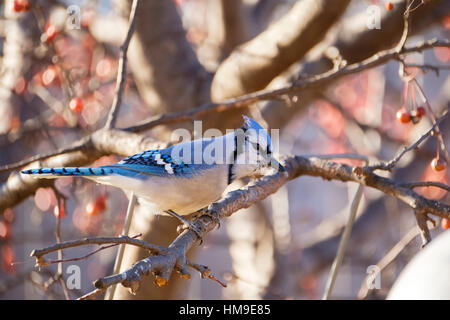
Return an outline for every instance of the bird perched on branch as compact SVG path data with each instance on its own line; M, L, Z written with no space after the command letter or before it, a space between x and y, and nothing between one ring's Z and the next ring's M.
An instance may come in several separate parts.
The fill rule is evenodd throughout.
M149 204L155 212L161 214L166 213L179 219L199 235L199 233L188 220L182 217L204 208L221 197L227 186L237 179L254 176L261 175L266 168L271 166L277 170L284 171L283 166L273 157L271 139L267 132L254 120L244 116L244 125L240 128L223 136L195 140L180 143L165 149L149 150L126 158L116 164L97 167L75 167L43 168L23 170L21 174L30 174L40 178L55 178L67 176L81 176L92 180L96 182L117 187L135 194L139 201Z

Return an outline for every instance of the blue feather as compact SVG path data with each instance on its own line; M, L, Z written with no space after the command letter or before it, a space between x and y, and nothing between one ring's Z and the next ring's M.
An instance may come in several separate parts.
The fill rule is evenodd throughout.
M85 176L89 177L100 176L106 176L116 174L141 179L146 179L149 175L169 177L170 176L190 175L194 173L196 165L188 165L177 159L173 159L170 153L171 148L160 150L149 150L126 158L116 164L109 165L96 168L82 167L69 167L31 169L20 171L24 174L59 176Z
M59 168L48 168L30 169L21 171L21 173L26 174L50 175L61 176L101 176L108 175L114 173L112 169L107 168L103 167L98 168L76 167L63 167Z

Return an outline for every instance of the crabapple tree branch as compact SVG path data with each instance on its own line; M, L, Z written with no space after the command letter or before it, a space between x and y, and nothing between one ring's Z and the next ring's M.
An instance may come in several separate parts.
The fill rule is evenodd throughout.
M113 102L105 126L107 129L114 127L116 122L122 100L123 93L125 88L126 81L127 59L127 53L130 42L135 29L136 21L136 15L141 0L133 0L130 14L128 31L125 39L120 49L120 56L117 74L116 89Z
M401 54L394 49L382 51L363 61L346 66L336 70L331 70L324 73L299 80L294 83L275 90L261 90L235 98L216 103L207 103L196 108L185 111L159 115L146 120L133 126L124 129L124 130L134 132L140 132L164 124L190 121L210 112L223 112L229 109L245 107L260 101L270 100L274 100L287 95L297 95L302 93L302 91L328 84L344 76L355 73L384 64L391 60L396 60L400 55L415 52L421 52L428 49L436 47L450 47L450 40L442 40L432 39L402 49Z
M226 109L243 107L258 101L274 99L281 96L297 94L307 89L324 85L341 77L380 65L398 57L398 53L393 49L379 53L364 61L347 66L341 69L328 71L322 74L298 81L289 86L274 90L264 90L220 103L214 103L203 105L197 108L184 112L158 116L145 122L122 130L114 129L107 130L105 129L99 130L79 141L75 142L72 146L54 153L42 156L35 156L35 159L42 160L39 165L48 167L57 166L75 166L87 164L104 155L115 154L126 156L152 148L161 147L163 143L156 143L150 139L129 132L140 132L162 124L182 122L195 118L203 114L213 112L220 112ZM14 172L0 188L0 212L17 204L31 195L40 187L50 186L49 180L38 180L31 178L25 178ZM450 47L450 42L447 40L441 41L433 39L403 49L402 53L418 52L435 47ZM11 169L18 167L18 163L6 166ZM31 159L22 162L30 164Z
M331 26L339 19L346 9L350 1L346 0L336 0L331 2L324 0L306 0L297 2L287 14L253 39L235 49L231 55L221 64L214 77L211 90L212 98L215 102L263 89L268 85L270 81L288 68L292 64L302 59L309 50L322 40Z
M381 191L402 201L412 208L415 212L431 214L441 217L450 218L450 206L441 202L428 199L414 192L409 186L405 186L385 177L381 177L365 166L352 166L337 163L314 157L309 158L300 156L289 157L284 161L287 173L279 173L264 177L260 180L254 181L244 188L230 192L221 200L210 205L206 210L220 219L231 216L234 212L250 206L276 192L279 188L290 180L305 176L313 176L320 177L325 180L336 180L344 182L355 182ZM178 272L185 278L190 278L187 269L186 254L198 241L196 234L190 230L186 230L174 240L165 253L153 255L137 262L130 268L119 274L113 275L98 279L94 284L97 289L104 289L112 285L120 283L135 293L139 288L143 277L152 273L156 275L156 284L161 286L167 283L171 274L174 270ZM203 237L217 225L215 221L208 216L202 214L194 223Z
M165 248L157 245L151 244L145 241L126 236L122 236L118 237L103 237L87 238L76 240L62 242L58 243L46 248L38 250L33 250L30 255L36 258L38 262L38 265L45 265L48 263L43 260L43 256L48 254L59 250L64 249L72 248L80 246L96 244L96 245L107 244L126 244L138 246L149 251L154 254L159 253L165 252Z

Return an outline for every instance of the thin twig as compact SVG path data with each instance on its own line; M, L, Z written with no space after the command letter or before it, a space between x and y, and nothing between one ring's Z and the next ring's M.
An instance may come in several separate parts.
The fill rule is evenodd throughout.
M410 8L414 0L407 0L406 4L406 8L403 17L403 23L404 23L402 35L398 43L395 48L395 50L399 53L402 51L406 43L409 32L409 24L410 12Z
M128 236L129 231L134 211L134 208L137 200L133 191L130 197L129 204L127 210L125 221L122 233L122 236ZM113 272L114 274L119 273L125 248L125 244L121 244L119 248L115 261ZM107 291L105 296L105 300L112 300L115 290L117 286L111 286Z
M34 162L46 159L52 157L81 150L85 148L86 143L86 139L82 139L72 146L59 149L46 154L41 154L33 156L27 159L3 166L0 167L0 172L8 171L20 168Z
M106 249L114 247L120 245L117 243L113 244L107 245L106 246L102 246L99 248L83 256L79 257L65 259L59 260L46 260L46 264L54 264L64 262L71 262L84 260L97 253ZM139 234L132 237L134 239L138 237L142 236L142 234Z
M134 32L136 22L136 18L139 4L140 4L140 0L133 0L133 1L129 18L129 22L128 31L124 42L120 48L120 56L116 84L115 94L105 127L105 128L109 129L115 127L116 122L119 111L126 82L127 58L127 53L130 41Z
M207 113L212 112L222 112L234 108L240 108L248 106L256 102L275 99L285 95L297 94L303 90L313 87L321 86L328 82L347 75L355 73L384 64L390 60L398 59L400 55L415 52L420 52L435 47L450 47L450 40L441 40L433 39L408 47L404 47L399 53L395 48L382 51L363 61L346 66L337 70L331 70L324 73L299 80L291 84L276 90L262 90L218 103L208 103L187 111L159 115L143 121L135 125L122 129L131 132L141 132L162 124L176 123L190 121Z
M443 189L447 191L450 191L450 186L443 183L431 181L419 181L421 182L417 182L403 183L399 185L406 188L426 187L435 187Z
M323 297L323 300L328 300L330 297L333 290L336 279L346 250L348 240L350 236L351 230L356 217L357 210L362 196L363 185L359 184L358 188L352 201L349 217L343 232L338 250L330 271L327 281ZM356 154L331 154L329 155L318 156L323 159L336 159L340 158L347 159L355 159L363 161L367 167L369 162L368 158L364 156Z
M296 156L284 160L286 172L264 177L260 180L254 181L244 188L230 192L221 200L210 205L206 211L220 219L230 216L239 209L246 208L267 197L275 192L288 181L304 175L321 177L327 180L336 180L346 182L352 181L373 188L377 189L402 201L415 210L420 210L441 217L450 218L450 206L440 202L427 199L414 192L412 189L399 186L395 181L377 175L367 167L351 166L321 159ZM130 268L120 273L100 278L94 282L94 286L99 289L105 289L112 285L120 283L135 293L146 275L156 273L159 279L157 284L162 285L167 283L174 269L181 271L182 276L187 274L186 267L186 254L190 248L199 242L198 237L192 230L188 229L176 238L166 249L137 262ZM217 226L216 222L208 216L202 215L192 223L203 237ZM41 256L50 250L39 251ZM52 247L53 251L58 248ZM46 263L42 260L41 265ZM38 256L35 252L34 256Z
M413 64L405 63L404 66L406 68L416 68L421 69L423 73L425 73L430 70L434 72L435 72L436 76L439 76L440 74L440 70L449 70L450 68L450 66L445 65L441 65L421 64Z
M442 122L448 113L449 112L445 112L440 118L436 120L436 121L429 130L420 137L420 138L410 145L405 147L404 148L400 153L387 163L382 163L375 165L369 167L370 170L385 170L389 171L396 166L399 160L408 152L416 148L436 130L441 122Z
M124 131L133 132L141 132L163 124L186 122L211 112L222 112L231 108L238 108L245 107L253 103L260 101L273 99L277 97L294 93L297 94L302 90L315 86L319 86L324 83L346 75L354 73L383 64L392 59L398 59L398 53L391 49L379 53L361 62L353 64L337 70L332 70L319 75L304 79L293 84L276 90L263 90L236 98L230 99L220 103L209 103L187 111L160 115L153 117L135 125L123 129ZM61 149L51 153L43 155L37 155L27 159L15 163L0 167L0 172L16 169L36 161L43 160L58 155L80 150L86 148L89 142L90 136L87 136L70 147ZM437 47L450 47L450 41L446 40L440 41L433 39L416 45L411 47L407 47L402 50L402 54L414 52L420 52L427 49Z
M57 201L57 207L58 213L56 218L57 222L56 231L56 242L57 244L61 243L61 216L65 210L65 199L57 189L54 185L52 188L55 194ZM70 298L66 284L63 275L63 266L62 261L58 263L57 271L56 275L61 285L66 300L70 300ZM63 251L58 249L58 260L63 260Z
M96 289L78 298L77 300L85 300L92 299L97 295L105 291L104 289Z
M373 282L388 265L393 262L409 243L419 235L419 231L416 226L408 231L401 239L401 240L394 245L388 252L385 256L384 255L376 265L377 269L373 268L374 272L367 275L363 281L357 296L358 299L365 299L368 293Z
M336 256L333 262L326 285L322 300L328 300L330 297L334 287L335 283L345 252L347 245L348 240L350 236L352 227L354 222L361 198L362 197L363 185L360 184L353 199L350 210L348 221L344 229Z
M227 286L225 283L219 280L213 275L212 276L211 271L207 266L198 264L188 261L186 264L191 267L198 271L201 274L202 278L206 278L205 277L214 281L218 283L223 287L226 288Z
M444 154L444 157L447 163L450 162L450 160L447 149L440 130L438 125L436 125L436 128L434 132L434 135L437 139L439 143L440 148ZM421 93L425 99L426 104L429 111L430 115L433 125L435 125L437 121L435 115L427 97L421 86L419 84L415 78L411 80L415 82L418 89ZM448 113L448 110L445 112Z
M37 263L39 265L45 265L48 263L41 258L47 254L53 252L63 249L71 248L85 245L94 244L107 244L109 243L134 245L142 248L148 250L154 254L161 254L167 251L167 248L149 243L143 240L136 239L126 236L122 236L118 237L104 237L88 238L76 240L68 241L57 244L41 249L37 250L33 250L30 255L34 257L38 260Z

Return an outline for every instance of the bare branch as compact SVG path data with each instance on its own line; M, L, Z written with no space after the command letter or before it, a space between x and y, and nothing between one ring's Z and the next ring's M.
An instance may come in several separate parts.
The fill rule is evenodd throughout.
M123 129L132 132L140 132L164 124L183 122L192 120L210 112L223 112L230 109L246 107L256 102L276 99L282 96L297 95L303 91L313 87L319 87L344 76L355 73L384 64L390 60L397 60L400 54L394 49L382 51L367 59L361 62L355 63L336 70L334 69L318 75L299 80L292 84L275 90L263 90L241 96L237 98L233 98L219 103L208 103L187 111L165 114L156 116L130 127ZM433 39L413 46L404 48L400 53L403 54L414 52L420 52L435 47L450 47L450 41L446 40L440 41Z
M287 14L275 22L264 31L249 41L236 48L228 58L221 64L214 77L211 87L211 96L214 101L220 101L265 88L273 79L294 63L302 59L306 53L323 39L329 30L345 11L350 1L346 0L336 0L331 2L324 0L307 0L296 2Z
M369 284L373 283L373 281L376 277L380 275L381 271L386 268L389 264L393 262L408 244L413 240L414 240L419 233L417 227L413 227L402 237L400 241L395 244L388 252L376 265L379 269L377 270L373 268L374 272L367 275L363 281L360 289L357 296L358 299L365 299L369 291Z
M376 170L378 169L383 170L387 170L389 171L393 169L404 155L408 152L416 148L425 140L434 133L436 129L438 129L439 124L444 120L448 113L449 112L445 112L438 120L436 120L432 127L417 140L415 142L408 146L404 147L402 151L396 156L393 159L386 163L381 163L370 167L371 170Z
M74 258L63 259L46 261L45 262L46 265L55 264L57 263L70 262L78 261L86 259L95 254L101 251L109 248L114 247L119 245L119 243L114 243L114 244L103 246L83 256ZM143 235L139 234L132 237L130 237L134 239L141 236Z
M187 265L197 270L201 274L202 278L206 278L205 277L217 282L218 283L223 287L226 288L227 286L227 285L216 278L211 274L211 271L207 266L198 264L189 261L188 260Z
M126 236L122 236L120 237L104 237L88 238L77 240L68 241L55 244L49 247L37 250L33 250L30 254L30 256L35 257L37 261L38 266L59 262L60 261L52 261L48 262L43 259L43 256L49 253L63 249L71 248L85 245L96 244L105 244L109 243L120 244L128 244L138 246L149 251L153 254L160 254L165 252L167 248L152 244L145 241ZM86 256L89 257L92 253Z
M447 191L450 191L450 186L447 185L443 183L431 181L422 181L418 182L415 182L399 184L403 187L409 188L424 187L435 187L443 189Z
M109 129L114 127L116 122L122 100L122 98L126 82L127 58L127 53L130 41L134 32L136 21L136 14L141 0L133 0L132 6L129 19L129 25L127 34L123 44L120 49L120 56L117 76L115 93L114 98L107 121L105 125L105 128Z
M95 295L96 296L100 294L106 290L103 289L96 289L78 298L77 300L82 300L95 299Z
M254 181L244 188L229 193L221 200L210 205L207 211L220 219L227 217L239 210L248 207L274 193L289 180L305 175L312 176L318 176L328 180L350 181L374 188L391 195L406 203L419 214L426 212L442 217L450 217L450 206L433 200L426 199L408 188L403 187L392 180L376 175L367 167L354 167L317 158L307 158L298 156L285 159L285 166L288 174L280 173L264 177L260 180ZM97 289L104 289L112 285L120 283L135 293L139 288L143 277L153 272L156 276L155 284L162 286L166 284L173 270L180 272L182 277L186 278L186 252L199 241L197 236L192 230L186 230L175 239L164 254L155 255L139 261L122 273L98 279L94 284ZM208 216L202 214L193 224L201 233L202 237L216 226L216 222Z
M10 171L16 169L23 167L33 162L40 161L52 157L63 154L70 153L76 151L83 150L86 146L86 139L81 139L83 140L78 141L69 147L62 148L46 154L41 154L33 156L27 159L3 166L0 167L0 172Z
M84 138L74 143L73 146L80 145L80 150L61 154L44 159L38 166L45 167L76 166L85 165L90 163L104 155L117 154L115 155L127 156L147 150L167 147L167 143L157 143L152 139L118 130L110 129L112 130L99 130ZM36 191L39 187L48 187L52 185L52 180L46 179L37 179L16 173L12 173L4 184L0 185L0 214L7 208L12 207L25 199Z
M413 64L405 63L404 66L406 68L417 68L422 70L422 72L426 73L426 72L431 70L432 71L438 76L440 75L440 70L450 70L450 66L446 65L441 65L421 64Z

